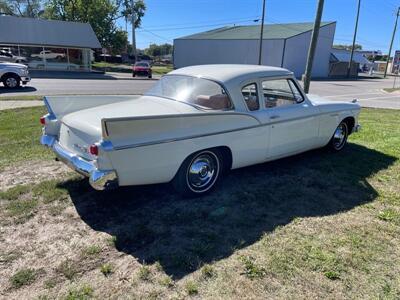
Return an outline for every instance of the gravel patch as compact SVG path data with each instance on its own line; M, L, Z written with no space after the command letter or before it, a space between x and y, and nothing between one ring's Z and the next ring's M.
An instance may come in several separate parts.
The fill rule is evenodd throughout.
M62 163L55 161L29 161L22 164L7 167L0 172L0 190L6 190L16 185L38 183L44 180L54 179L73 171L66 166Z

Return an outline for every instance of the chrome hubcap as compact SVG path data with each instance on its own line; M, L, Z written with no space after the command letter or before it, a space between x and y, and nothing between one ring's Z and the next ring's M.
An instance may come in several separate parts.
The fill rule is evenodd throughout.
M214 153L210 152L204 152L194 158L189 167L187 177L187 182L190 189L196 192L203 192L211 188L215 181L218 175L219 169L219 163L217 158Z
M17 86L17 80L15 78L11 77L9 78L7 78L6 81L6 85L11 88L13 88Z
M343 123L341 123L337 128L334 134L333 142L335 149L339 149L342 148L345 143L346 139L347 131L346 125Z

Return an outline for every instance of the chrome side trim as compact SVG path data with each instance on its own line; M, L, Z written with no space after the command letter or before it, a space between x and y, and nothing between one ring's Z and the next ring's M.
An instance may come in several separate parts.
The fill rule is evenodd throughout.
M105 140L104 140L100 142L100 147L105 151L110 151L114 150L114 147L111 141Z
M114 146L113 150L121 150L140 147L167 143L198 138L209 136L217 135L227 133L239 131L256 128L262 127L267 125L254 125L256 126L252 126L235 129L221 131L213 133L201 134L189 136L187 136L179 138L167 139L156 141L132 144L120 146Z
M251 126L220 131L212 133L208 133L188 136L177 138L163 139L161 140L148 142L131 144L119 146L114 146L112 150L122 150L147 146L167 143L198 138L234 132L245 130L258 128L266 126L273 125L289 121L294 121L317 116L328 114L332 114L332 112L327 112L325 113L321 113L305 116L295 118L288 120L282 119L284 120L278 120L268 123ZM336 111L339 112L343 112L346 110ZM105 149L105 151L111 151L106 149Z
M199 113L181 114L156 115L150 116L141 116L137 117L137 116L130 117L112 118L106 118L102 119L102 121L107 122L115 122L122 121L139 120L158 119L179 118L194 117L211 116L215 116L224 115L222 116L231 115L246 116L254 119L259 123L261 124L261 121L255 116L251 114L247 113L240 112L222 111L218 111L214 112L209 112L207 113L203 112Z
M112 189L118 187L118 178L116 172L113 170L98 170L95 165L93 161L89 161L63 148L57 141L56 136L47 135L43 134L41 138L41 144L50 148L54 151L58 159L77 172L89 178L89 182L94 189L99 190L105 190Z

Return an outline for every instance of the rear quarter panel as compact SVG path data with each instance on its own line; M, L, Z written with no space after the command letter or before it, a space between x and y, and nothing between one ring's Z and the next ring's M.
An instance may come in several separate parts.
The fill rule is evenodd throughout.
M261 126L257 119L247 114L225 113L204 114L169 117L139 118L120 120L103 120L105 133L104 139L112 142L114 150L107 152L113 167L117 171L120 185L135 185L167 182L172 180L184 160L193 153L200 150L221 146L226 146L231 149L233 161L232 168L236 168L260 162L266 159L267 141L266 127Z

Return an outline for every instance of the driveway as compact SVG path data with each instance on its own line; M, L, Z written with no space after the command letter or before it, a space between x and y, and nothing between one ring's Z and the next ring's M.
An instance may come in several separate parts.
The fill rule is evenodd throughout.
M381 108L400 109L400 93L396 92L390 93L384 92L382 88L391 88L393 85L393 76L386 79L363 79L348 81L312 81L310 87L310 94L316 94L327 98L331 100L346 101L350 101L356 98L363 107ZM398 82L397 87L400 83L400 78L396 81Z

